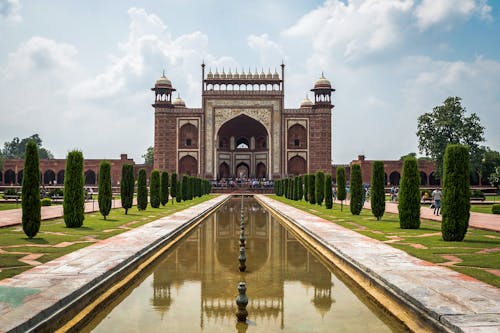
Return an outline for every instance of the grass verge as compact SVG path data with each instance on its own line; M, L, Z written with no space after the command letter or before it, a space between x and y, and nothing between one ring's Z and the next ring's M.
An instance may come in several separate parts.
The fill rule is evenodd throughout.
M442 240L440 223L422 219L420 229L400 229L398 215L386 213L379 222L373 217L370 210L364 208L359 216L352 215L348 206L344 206L342 212L339 204L334 204L333 209L326 209L325 206L312 205L304 201L295 201L273 195L271 198L318 216L349 229L386 243L391 246L402 250L414 256L436 264L445 264L450 268L497 287L500 287L500 277L490 272L492 270L500 271L500 262L498 258L500 254L500 234L498 233L469 228L464 241L460 242L446 242Z
M124 232L173 213L201 203L215 197L215 195L208 195L188 201L173 204L169 202L165 207L155 208L148 207L145 211L138 211L136 206L130 209L126 216L122 208L113 209L105 221L98 211L86 214L83 226L79 228L67 228L62 218L51 220L42 221L40 231L34 239L28 239L24 233L21 225L0 229L0 279L11 277L31 268L37 263L44 263L79 249L90 245L98 241ZM30 264L22 261L27 255L29 260L35 260Z

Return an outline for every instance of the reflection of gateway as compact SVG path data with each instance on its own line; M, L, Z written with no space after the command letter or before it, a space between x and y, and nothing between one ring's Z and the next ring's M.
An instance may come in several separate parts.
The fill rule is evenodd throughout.
M162 170L199 176L210 179L241 178L264 178L268 179L281 178L286 175L310 173L321 170L331 172L331 94L333 90L330 82L322 75L314 84L312 101L306 98L297 109L284 109L284 64L281 65L281 76L277 71L264 73L250 73L235 74L209 70L207 74L202 63L202 108L188 108L180 97L172 100L172 93L176 90L164 75L158 79L152 89L155 93L155 121L154 168Z
M157 310L166 313L176 294L171 292L171 288L182 285L185 281L201 281L202 326L204 320L216 320L224 318L234 318L236 287L241 278L237 268L237 256L240 212L239 205L240 201L236 199L228 205L223 207L179 246L168 258L157 267L154 273L153 284L154 293L152 302ZM317 310L323 315L330 310L332 302L332 290L331 273L290 234L275 221L270 214L253 201L247 200L245 205L247 248L247 273L244 278L251 289L251 297L247 309L254 318L263 317L279 319L283 326L284 296L284 283L297 281L314 288L314 294L311 300Z

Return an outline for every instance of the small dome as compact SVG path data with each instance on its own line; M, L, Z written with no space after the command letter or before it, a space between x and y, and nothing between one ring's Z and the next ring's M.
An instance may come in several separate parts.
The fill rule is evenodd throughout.
M259 79L259 74L257 70L257 69L256 67L254 74L253 75L253 79Z
M276 67L275 69L275 73L274 71L272 78L273 76L273 79L279 79L279 75L276 70Z
M233 74L231 73L231 69L229 69L229 71L226 76L227 79L232 79L233 78Z
M325 88L329 89L331 88L331 84L329 80L328 80L324 77L323 72L321 76L316 82L315 81L314 88Z
M240 75L240 79L246 79L246 74L244 68L242 68L242 73Z
M219 75L218 70L217 67L214 75L214 79L219 79L220 77L220 73Z
M260 74L260 79L265 79L266 77L265 72L264 74L263 67Z
M234 79L239 79L240 77L239 73L238 72L237 67L235 70L235 73L232 75Z
M211 67L210 69L207 76L208 79L212 79L213 77L213 73L211 71Z
M174 106L181 107L185 107L185 103L180 97L180 95L178 95L177 98L174 99L172 103Z
M266 75L266 79L272 79L273 76L271 72L270 73L270 68L268 68L268 71Z
M309 99L307 95L306 95L305 99L301 102L300 107L301 108L309 108L313 106L313 102Z
M226 74L224 70L224 67L220 76L221 79L226 79Z
M158 80L157 80L155 85L158 85L172 87L171 81L165 76L164 71L162 75Z

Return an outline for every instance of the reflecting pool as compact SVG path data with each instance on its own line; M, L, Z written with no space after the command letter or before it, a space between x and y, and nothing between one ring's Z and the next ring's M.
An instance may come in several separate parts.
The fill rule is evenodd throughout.
M252 199L245 198L247 272L239 273L240 199L233 199L208 218L188 237L168 253L138 282L87 326L86 331L99 332L330 332L388 332L401 329L388 326L388 319L379 317L362 301L313 254L309 251L268 212ZM237 286L240 281L246 281L249 301L247 325L236 325L236 307Z

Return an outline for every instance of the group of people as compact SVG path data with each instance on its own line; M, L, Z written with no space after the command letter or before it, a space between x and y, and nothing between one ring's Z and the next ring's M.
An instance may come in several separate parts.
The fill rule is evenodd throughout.
M254 189L261 188L271 188L274 186L274 182L265 178L249 178L241 177L243 178L237 177L239 178L223 178L217 181L212 181L212 187L220 187L224 188L231 187L229 188L239 187L256 188Z

